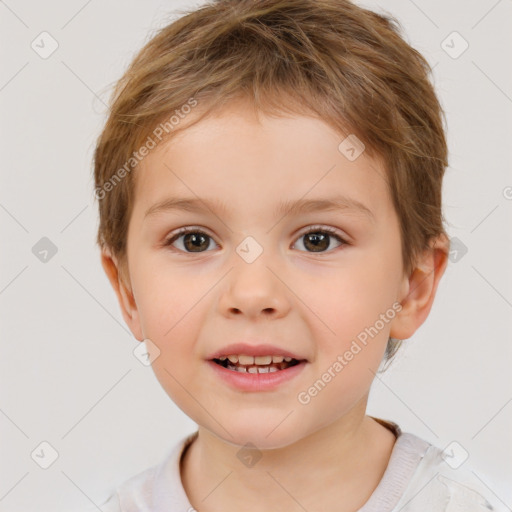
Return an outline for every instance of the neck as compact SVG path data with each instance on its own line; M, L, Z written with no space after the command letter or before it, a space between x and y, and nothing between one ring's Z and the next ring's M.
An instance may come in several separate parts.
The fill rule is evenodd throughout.
M336 510L349 512L357 510L367 501L379 483L386 468L396 439L393 433L365 414L364 410L354 411L335 422L290 445L281 448L246 454L257 457L244 465L237 456L241 448L228 443L200 426L195 440L185 453L181 462L181 476L184 488L192 506L200 512L242 510L249 512L265 510L296 512L307 510Z

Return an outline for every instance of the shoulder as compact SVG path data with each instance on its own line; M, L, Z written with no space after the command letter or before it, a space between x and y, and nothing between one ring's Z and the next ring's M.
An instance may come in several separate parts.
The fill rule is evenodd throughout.
M128 479L114 489L109 498L101 507L102 512L150 512L155 504L167 506L171 504L181 506L186 504L186 496L182 487L179 469L179 461L183 452L197 435L196 431L182 439L168 451L162 462L144 470Z
M427 510L434 512L454 512L458 511L471 512L504 512L510 510L484 482L490 481L481 472L477 472L465 458L465 453L454 451L453 447L443 450L431 444L412 434L405 434L410 444L418 444L425 443L421 458L396 509L405 512L417 512Z
M115 488L106 502L100 505L102 512L149 512L150 500L154 493L155 476L160 466L153 466L131 477Z

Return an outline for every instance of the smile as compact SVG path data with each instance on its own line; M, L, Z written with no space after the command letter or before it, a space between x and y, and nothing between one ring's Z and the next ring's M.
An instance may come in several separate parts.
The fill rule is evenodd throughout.
M217 364L229 370L242 373L271 373L280 371L299 364L299 361L293 358L280 355L252 356L243 355L229 355L218 358L214 358L213 361Z
M294 358L281 356L255 356L233 355L231 356L220 356L207 361L214 375L234 390L244 392L268 392L277 390L300 375L308 363L306 360L299 360Z

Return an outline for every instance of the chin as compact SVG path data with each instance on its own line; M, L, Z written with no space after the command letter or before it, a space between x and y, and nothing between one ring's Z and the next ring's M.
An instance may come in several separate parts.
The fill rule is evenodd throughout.
M219 438L228 444L242 448L248 443L251 443L261 450L266 450L283 448L292 444L300 440L307 434L299 429L297 425L291 422L285 425L288 419L281 424L280 423L285 415L271 423L265 420L253 421L230 421L226 429L233 435L231 436L217 424L213 425L213 433Z

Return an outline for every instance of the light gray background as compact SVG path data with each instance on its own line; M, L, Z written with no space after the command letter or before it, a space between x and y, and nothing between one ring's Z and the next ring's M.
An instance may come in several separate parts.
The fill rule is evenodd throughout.
M167 397L149 368L142 365L131 353L137 344L123 320L113 291L102 269L94 241L98 221L92 181L92 150L105 118L110 88L129 63L133 55L176 7L188 7L202 2L113 0L36 1L0 0L1 67L0 90L1 118L1 160L0 219L2 238L0 288L1 326L0 395L0 512L97 510L113 486L158 461L178 439L196 427ZM444 205L450 235L465 244L468 253L451 259L430 316L388 371L373 384L368 413L398 422L405 431L410 431L443 448L455 439L469 452L471 464L500 499L512 507L512 439L511 337L512 289L510 266L512 238L511 111L512 4L511 0L447 1L364 1L367 7L391 12L404 26L407 38L434 66L435 84L447 114L451 164L444 183ZM30 46L41 31L48 31L60 46L48 59L42 59ZM31 454L45 440L60 454L55 463L44 471L32 460ZM470 44L468 50L454 60L440 45L455 30ZM31 249L43 237L48 237L59 251L44 264Z

